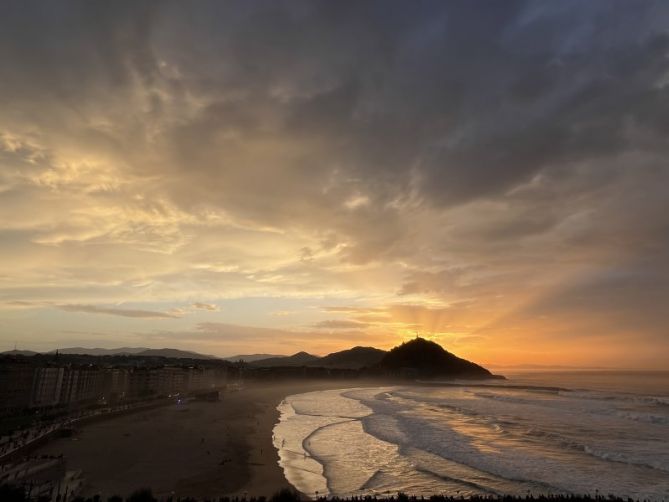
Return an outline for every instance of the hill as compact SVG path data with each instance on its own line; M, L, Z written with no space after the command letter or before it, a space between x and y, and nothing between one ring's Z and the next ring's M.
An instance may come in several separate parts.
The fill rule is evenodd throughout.
M275 359L284 358L288 356L273 354L249 354L247 355L239 355L224 357L221 359L231 362L235 362L242 361L248 363L268 359Z
M48 354L54 354L57 352L63 355L77 355L100 356L120 356L157 357L188 359L218 359L214 356L201 354L194 352L167 348L159 349L155 349L132 347L125 347L113 349L72 347L50 351Z
M377 365L388 352L371 347L356 346L356 347L338 352L332 353L311 363L310 366L316 366L330 368L353 369L360 369Z
M7 351L0 353L0 355L9 356L24 356L28 357L33 356L38 354L40 353L28 350L18 350L14 349L14 350Z
M50 351L47 354L55 354L57 351L59 354L70 355L85 355L96 356L119 355L133 355L149 349L142 347L126 347L111 349L97 348L71 347L68 347Z
M411 376L432 378L437 377L472 378L495 378L490 371L474 363L458 357L442 348L437 343L420 338L415 339L404 343L394 348L386 354L380 362L379 367L387 372Z
M359 369L374 366L379 363L387 351L385 351L371 347L363 347L359 346L351 349L333 353L323 357L319 357L305 352L300 352L291 356L272 356L265 359L258 359L250 362L252 366L261 367L293 367L306 366L339 369ZM229 361L234 359L226 358Z
M305 352L299 352L291 356L286 356L276 357L254 361L250 364L257 367L296 367L310 365L320 360L319 356L312 355Z
M148 349L134 354L135 356L148 357L182 358L183 359L219 359L216 357L211 355L207 355L194 352L168 348L164 348L162 349Z

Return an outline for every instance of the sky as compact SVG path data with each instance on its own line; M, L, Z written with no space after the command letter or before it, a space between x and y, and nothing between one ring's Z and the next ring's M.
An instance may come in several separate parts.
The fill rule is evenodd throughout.
M20 0L0 3L0 349L50 350L59 347L173 347L223 356L244 353L327 353L360 345L389 348L418 335L432 339L458 355L489 365L533 364L668 369L669 337L669 3L641 1L438 1L36 2Z

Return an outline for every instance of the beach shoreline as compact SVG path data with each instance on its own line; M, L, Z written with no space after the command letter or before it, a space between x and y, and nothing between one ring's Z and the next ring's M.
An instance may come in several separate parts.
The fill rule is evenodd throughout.
M253 400L255 407L256 428L248 434L247 439L249 446L247 464L249 468L248 476L243 486L231 495L253 497L264 496L268 497L282 489L298 490L286 480L283 469L279 463L279 453L273 442L273 431L280 418L279 405L286 397L297 394L317 391L358 387L364 387L378 384L356 380L348 381L330 380L302 381L298 380L284 383L271 383L255 382L247 387L244 399ZM301 494L303 498L311 498L305 494Z
M285 478L273 440L273 430L280 417L277 407L286 396L307 392L370 385L359 381L322 380L310 381L295 380L283 382L248 382L240 390L223 392L219 403L195 402L158 408L83 425L72 438L55 438L33 451L32 456L52 455L65 457L68 470L81 470L85 481L81 494L88 497L98 494L105 498L114 495L127 496L139 488L150 488L158 498L179 497L211 498L225 496L268 497L282 489L296 490Z

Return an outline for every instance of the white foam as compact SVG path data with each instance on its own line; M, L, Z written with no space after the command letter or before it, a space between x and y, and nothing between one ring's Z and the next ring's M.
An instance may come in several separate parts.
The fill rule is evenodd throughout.
M442 493L453 495L501 493L522 494L529 490L535 493L614 493L620 496L662 501L669 492L669 424L664 418L669 411L662 401L650 397L580 392L538 393L528 388L469 388L464 387L402 387L329 391L290 396L282 406L282 418L275 430L275 441L288 480L307 495L355 495L402 491L419 495Z
M274 445L278 449L281 465L288 481L300 491L306 495L314 497L321 495L329 494L328 481L324 474L324 464L315 457L309 446L310 438L315 432L336 424L345 423L370 414L371 410L358 401L341 396L342 390L329 390L289 396L277 407L281 413L279 422L274 429Z

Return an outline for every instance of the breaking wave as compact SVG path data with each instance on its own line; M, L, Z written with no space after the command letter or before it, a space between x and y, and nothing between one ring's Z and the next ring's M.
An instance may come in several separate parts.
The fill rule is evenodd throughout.
M669 494L669 397L567 389L561 386L463 385L342 389L289 396L279 408L282 413L274 438L287 479L306 495L353 495L394 493L400 491L417 495L444 494L454 495L539 494L597 493L652 500L665 500Z

